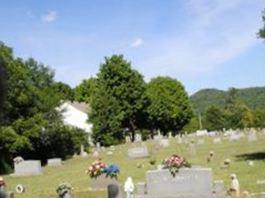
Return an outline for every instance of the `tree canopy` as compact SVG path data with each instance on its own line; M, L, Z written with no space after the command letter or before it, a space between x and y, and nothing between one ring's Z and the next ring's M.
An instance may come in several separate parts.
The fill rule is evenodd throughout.
M12 164L12 158L19 155L27 159L39 159L43 162L52 157L58 157L65 158L70 155L73 155L81 141L86 145L86 136L84 132L80 130L71 127L65 126L62 120L61 114L55 109L69 96L63 92L67 89L70 93L70 87L54 80L54 72L48 67L36 61L32 58L25 60L14 57L12 49L0 42L0 64L1 72L0 89L6 92L0 92L3 106L1 112L2 116L0 130L0 173L9 171Z
M148 83L146 93L148 99L150 103L147 108L147 112L150 124L154 129L159 129L165 134L170 131L171 131L175 134L183 128L190 120L192 116L192 108L191 108L188 96L182 84L178 81L169 77L158 77L153 79Z
M97 75L96 88L92 98L91 105L92 110L89 116L91 121L93 124L93 136L95 141L99 141L106 144L113 142L123 141L125 133L131 136L132 140L134 140L135 131L140 125L140 117L144 104L144 96L145 84L141 75L135 70L131 68L131 64L124 59L122 55L113 55L113 56L105 58L105 62L101 64L99 73Z

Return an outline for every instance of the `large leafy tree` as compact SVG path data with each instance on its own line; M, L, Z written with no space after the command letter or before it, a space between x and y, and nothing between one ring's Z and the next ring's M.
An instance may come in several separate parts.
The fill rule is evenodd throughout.
M90 119L93 124L93 133L95 141L99 141L106 144L121 142L124 138L125 133L131 136L132 141L134 141L135 132L141 125L140 119L145 102L144 96L145 84L142 76L135 70L131 68L131 64L124 59L122 55L114 55L108 58L105 58L105 62L100 66L100 70L97 75L96 88L92 98L91 105L92 110L90 114Z
M225 111L217 106L211 106L206 109L205 118L207 122L206 123L206 128L209 130L222 130L222 129L227 127L226 124L226 116Z
M169 77L158 77L153 79L148 83L146 93L147 97L149 100L150 104L147 108L147 111L150 123L151 130L157 129L161 130L165 136L167 132L172 131L174 135L181 130L189 121L191 118L193 113L190 104L188 96L182 84L178 81Z
M84 80L75 88L74 92L75 96L75 100L80 101L78 102L83 102L90 103L92 98L92 96L96 88L96 78L89 78Z
M73 153L76 146L75 144L79 144L84 134L77 130L64 126L60 114L55 108L59 106L62 99L62 93L55 87L58 85L54 80L54 74L52 70L32 59L25 61L19 58L14 58L12 49L0 42L0 61L1 69L5 70L5 77L6 91L2 114L3 114L0 129L0 173L8 171L8 167L12 162L12 158L17 155L21 155L26 158L31 158L40 159L44 162L49 157L59 156L64 158ZM3 83L1 77L1 89ZM79 141L75 139L80 136Z
M5 80L6 76L4 67L3 67L0 62L0 123L1 125L2 112L3 104L5 99L6 89L6 85Z

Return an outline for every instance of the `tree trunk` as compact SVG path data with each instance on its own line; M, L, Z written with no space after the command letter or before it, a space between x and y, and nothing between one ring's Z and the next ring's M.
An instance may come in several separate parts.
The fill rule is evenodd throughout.
M130 121L131 129L131 141L134 142L135 140L135 128L136 128L133 122L134 121Z

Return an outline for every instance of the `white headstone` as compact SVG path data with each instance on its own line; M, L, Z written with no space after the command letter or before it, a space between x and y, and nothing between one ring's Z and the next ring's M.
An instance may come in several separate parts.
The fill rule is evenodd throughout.
M222 143L221 142L221 138L219 137L217 137L213 139L213 143L216 144Z
M257 138L256 133L252 133L254 132L250 133L249 132L248 138L248 142L252 142L257 141Z
M138 132L135 136L135 142L141 142L142 141L142 137L140 133L139 135Z
M61 158L51 158L53 159L48 159L47 163L49 167L50 166L61 166L62 165L62 161Z
M146 146L142 146L144 147L137 147L128 149L128 157L133 158L144 158L149 156L148 150Z
M15 173L14 174L18 176L25 176L34 175L38 175L42 174L42 170L41 163L39 160L24 160L24 161L17 163L14 164L15 169Z
M160 198L169 197L174 197L203 198L201 197L208 198L212 198L212 170L208 168L190 168L192 169L181 168L175 177L170 174L169 170L157 170L147 171L146 175L147 183L146 182L147 188L147 195L150 197Z
M197 144L200 145L204 144L204 139L198 139Z
M169 146L169 140L167 139L162 139L159 141L159 145L165 148Z

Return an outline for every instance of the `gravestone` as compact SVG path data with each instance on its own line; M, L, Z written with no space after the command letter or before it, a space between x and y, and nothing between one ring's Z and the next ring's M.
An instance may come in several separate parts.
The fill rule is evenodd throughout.
M14 174L17 176L23 176L38 175L42 174L42 170L41 163L39 160L24 160L24 161L17 163L14 164L15 172Z
M232 134L231 136L230 134L229 140L232 141L236 141L240 140L241 136L238 134Z
M135 142L142 142L142 138L141 134L136 134L135 137Z
M99 152L101 147L100 142L98 142L97 141L96 146L96 148Z
M132 142L131 141L131 140L129 136L126 136L125 139L126 143Z
M191 156L192 154L192 156L196 155L197 151L196 153L196 148L194 143L190 143L188 146L188 150Z
M47 163L49 167L50 166L61 166L62 165L62 161L61 158L51 158L53 159L48 159Z
M96 150L95 150L92 155L92 157L97 158L99 157L99 152Z
M218 144L221 143L221 138L219 137L215 138L214 137L213 142L214 144Z
M128 149L128 157L133 158L144 158L149 156L148 150L146 146L141 146L143 147L137 147Z
M204 139L198 139L197 144L199 145L203 145L204 143Z
M108 151L106 154L110 156L111 155L113 155L113 152L112 151Z
M169 140L167 139L160 139L159 144L161 146L165 148L169 146Z
M147 184L146 182L147 189L147 193L148 197L157 198L173 197L176 198L184 197L187 198L212 198L212 170L208 168L181 168L174 178L170 173L169 170L157 170L147 171L146 176Z
M85 151L84 146L85 145L81 145L80 148L80 156L83 157L89 156L87 155L89 154Z
M177 136L177 142L178 144L182 144L182 138L179 136Z
M226 196L226 190L224 186L224 184L222 180L217 180L219 181L214 181L213 188L213 193L215 198L225 198Z
M118 198L119 194L119 186L116 184L109 184L107 187L108 194L108 198Z
M115 146L111 145L113 146L110 146L110 150L113 151L115 151Z
M118 185L118 181L115 179L111 179L110 177L106 177L105 174L103 174L101 175L95 179L91 179L91 185L90 190L96 191L99 190L106 190L108 186L108 185L113 184Z
M145 195L146 193L146 183L142 182L140 182L136 184L136 194L139 195Z
M257 141L257 138L256 133L251 132L250 134L249 132L248 138L248 142L252 142Z

